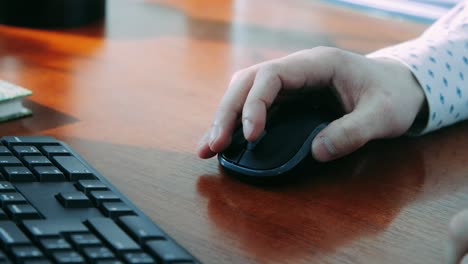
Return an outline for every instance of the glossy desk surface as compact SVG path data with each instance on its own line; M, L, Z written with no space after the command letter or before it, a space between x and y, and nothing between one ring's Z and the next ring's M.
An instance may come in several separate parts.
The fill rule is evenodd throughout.
M451 216L468 205L468 127L465 123L419 138L404 138L373 142L357 153L304 175L308 179L298 184L265 188L250 186L228 177L221 172L215 159L201 160L194 155L197 141L209 124L214 110L233 72L246 66L303 49L321 45L335 46L363 53L415 37L428 26L370 17L312 0L217 0L156 0L150 1L110 0L106 21L78 29L45 31L0 26L0 78L28 87L35 93L25 103L35 111L33 117L0 124L0 135L52 135L69 143L148 215L204 263L440 263L447 235L447 224Z

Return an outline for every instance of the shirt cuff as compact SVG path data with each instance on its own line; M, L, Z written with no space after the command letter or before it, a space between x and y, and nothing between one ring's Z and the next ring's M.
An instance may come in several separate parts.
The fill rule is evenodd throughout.
M464 53L466 42L442 38L435 40L421 38L402 43L398 45L382 49L367 55L370 58L388 58L396 60L409 68L419 83L425 94L427 107L427 115L425 123L411 128L408 134L415 135L422 135L465 119L468 117L468 90L463 90L465 78L468 74L465 69L468 64L468 60Z

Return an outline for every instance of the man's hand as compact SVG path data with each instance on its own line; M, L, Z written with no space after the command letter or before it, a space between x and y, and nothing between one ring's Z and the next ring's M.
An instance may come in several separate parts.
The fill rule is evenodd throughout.
M313 156L320 161L328 161L351 153L373 139L399 136L407 131L413 123L425 100L422 89L408 68L399 62L388 59L372 59L336 48L319 47L298 52L282 58L261 63L237 72L233 77L225 94L216 112L210 129L200 141L198 155L202 158L209 158L225 149L230 143L238 118L242 117L243 130L245 138L253 142L264 130L267 111L281 91L297 91L301 89L333 89L347 114L332 123L318 134L311 146Z

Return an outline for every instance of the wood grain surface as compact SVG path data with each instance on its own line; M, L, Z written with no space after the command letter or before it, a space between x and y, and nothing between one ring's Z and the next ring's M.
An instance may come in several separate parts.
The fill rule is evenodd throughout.
M463 123L420 138L402 138L372 142L356 153L303 175L304 180L294 184L272 187L255 187L237 181L221 172L216 160L199 160L194 153L198 139L209 126L214 111L232 74L243 67L300 50L322 45L334 46L364 53L418 36L428 25L371 17L346 9L311 0L196 0L149 0L145 1L109 0L106 20L77 29L43 30L0 26L0 78L27 87L35 92L25 103L35 111L32 117L0 124L0 135L51 135L69 143L159 225L204 263L441 263L447 236L447 224L451 216L468 205L468 125Z

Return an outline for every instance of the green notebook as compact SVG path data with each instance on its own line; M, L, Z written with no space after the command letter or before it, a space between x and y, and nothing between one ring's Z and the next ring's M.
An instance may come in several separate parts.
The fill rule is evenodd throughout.
M31 110L23 106L23 98L32 94L30 90L24 88L8 82L0 80L0 122L8 121L9 120L31 115L32 114Z

